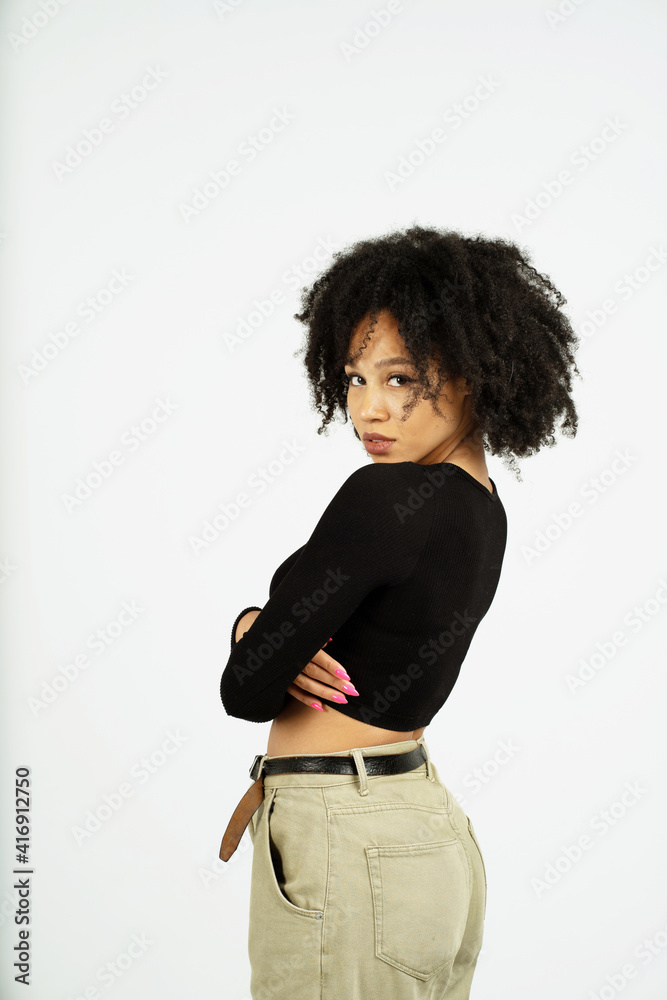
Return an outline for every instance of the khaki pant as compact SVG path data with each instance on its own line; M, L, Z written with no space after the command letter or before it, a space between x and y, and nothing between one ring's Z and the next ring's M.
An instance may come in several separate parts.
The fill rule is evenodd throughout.
M485 868L470 820L441 780L431 757L414 770L397 775L367 775L362 761L365 755L407 752L425 740L412 740L345 751L356 761L356 775L306 773L265 775L265 796L248 827L253 846L248 945L252 1000L467 1000L482 940L486 901Z

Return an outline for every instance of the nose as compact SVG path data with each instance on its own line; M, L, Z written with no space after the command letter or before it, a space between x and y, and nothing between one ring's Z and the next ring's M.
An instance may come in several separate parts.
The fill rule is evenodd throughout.
M367 421L381 417L386 417L387 410L384 404L381 388L367 384L366 386L362 387L361 396L358 412L360 419Z

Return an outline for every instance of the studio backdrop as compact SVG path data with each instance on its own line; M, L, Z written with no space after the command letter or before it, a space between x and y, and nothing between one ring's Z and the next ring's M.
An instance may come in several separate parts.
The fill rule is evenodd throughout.
M509 517L507 549L497 596L475 637L454 692L424 734L441 775L471 817L483 848L489 884L485 936L472 993L479 1000L664 1000L667 983L667 904L665 900L665 630L667 575L664 523L664 315L667 244L664 171L667 10L659 0L333 1L5 0L0 11L2 56L1 317L2 848L0 874L2 997L11 1000L249 999L247 924L252 848L247 831L230 863L217 858L229 814L247 788L253 755L265 752L269 727L226 716L218 691L234 617L246 605L266 603L272 570L306 540L336 489L369 458L347 422L338 421L320 436L303 369L300 293L351 242L415 224L515 240L563 293L579 342L578 434L520 462L521 480L496 456L487 461Z

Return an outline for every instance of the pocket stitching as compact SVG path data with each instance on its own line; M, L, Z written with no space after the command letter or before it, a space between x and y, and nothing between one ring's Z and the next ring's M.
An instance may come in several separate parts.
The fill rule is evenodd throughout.
M383 952L383 925L384 895L382 889L381 859L383 854L388 855L423 852L437 848L454 845L466 871L466 889L469 890L467 871L467 857L457 836L443 841L400 845L369 845L364 847L371 885L374 916L375 944L375 955L383 961L414 977L424 981L431 978L448 966L453 966L456 953L435 968L426 973L413 968ZM372 859L377 861L378 880L374 878Z
M334 806L328 807L328 811L331 816L342 816L404 809L408 809L412 812L419 811L433 813L443 813L441 805L436 807L391 800L389 801L357 806ZM447 809L443 811L448 815Z

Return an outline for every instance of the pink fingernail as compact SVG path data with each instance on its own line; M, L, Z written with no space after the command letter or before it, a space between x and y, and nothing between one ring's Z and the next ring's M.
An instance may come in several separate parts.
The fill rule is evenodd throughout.
M356 695L360 694L359 693L354 686L355 685L349 684L345 684L342 689L349 693Z
M350 676L344 668L338 668L335 672L336 675L340 677L345 679L350 680Z
M312 702L311 705L313 708L324 711L323 710L321 706L314 702Z
M331 696L333 700L342 703L348 703L346 698L343 695L339 694L334 694Z

